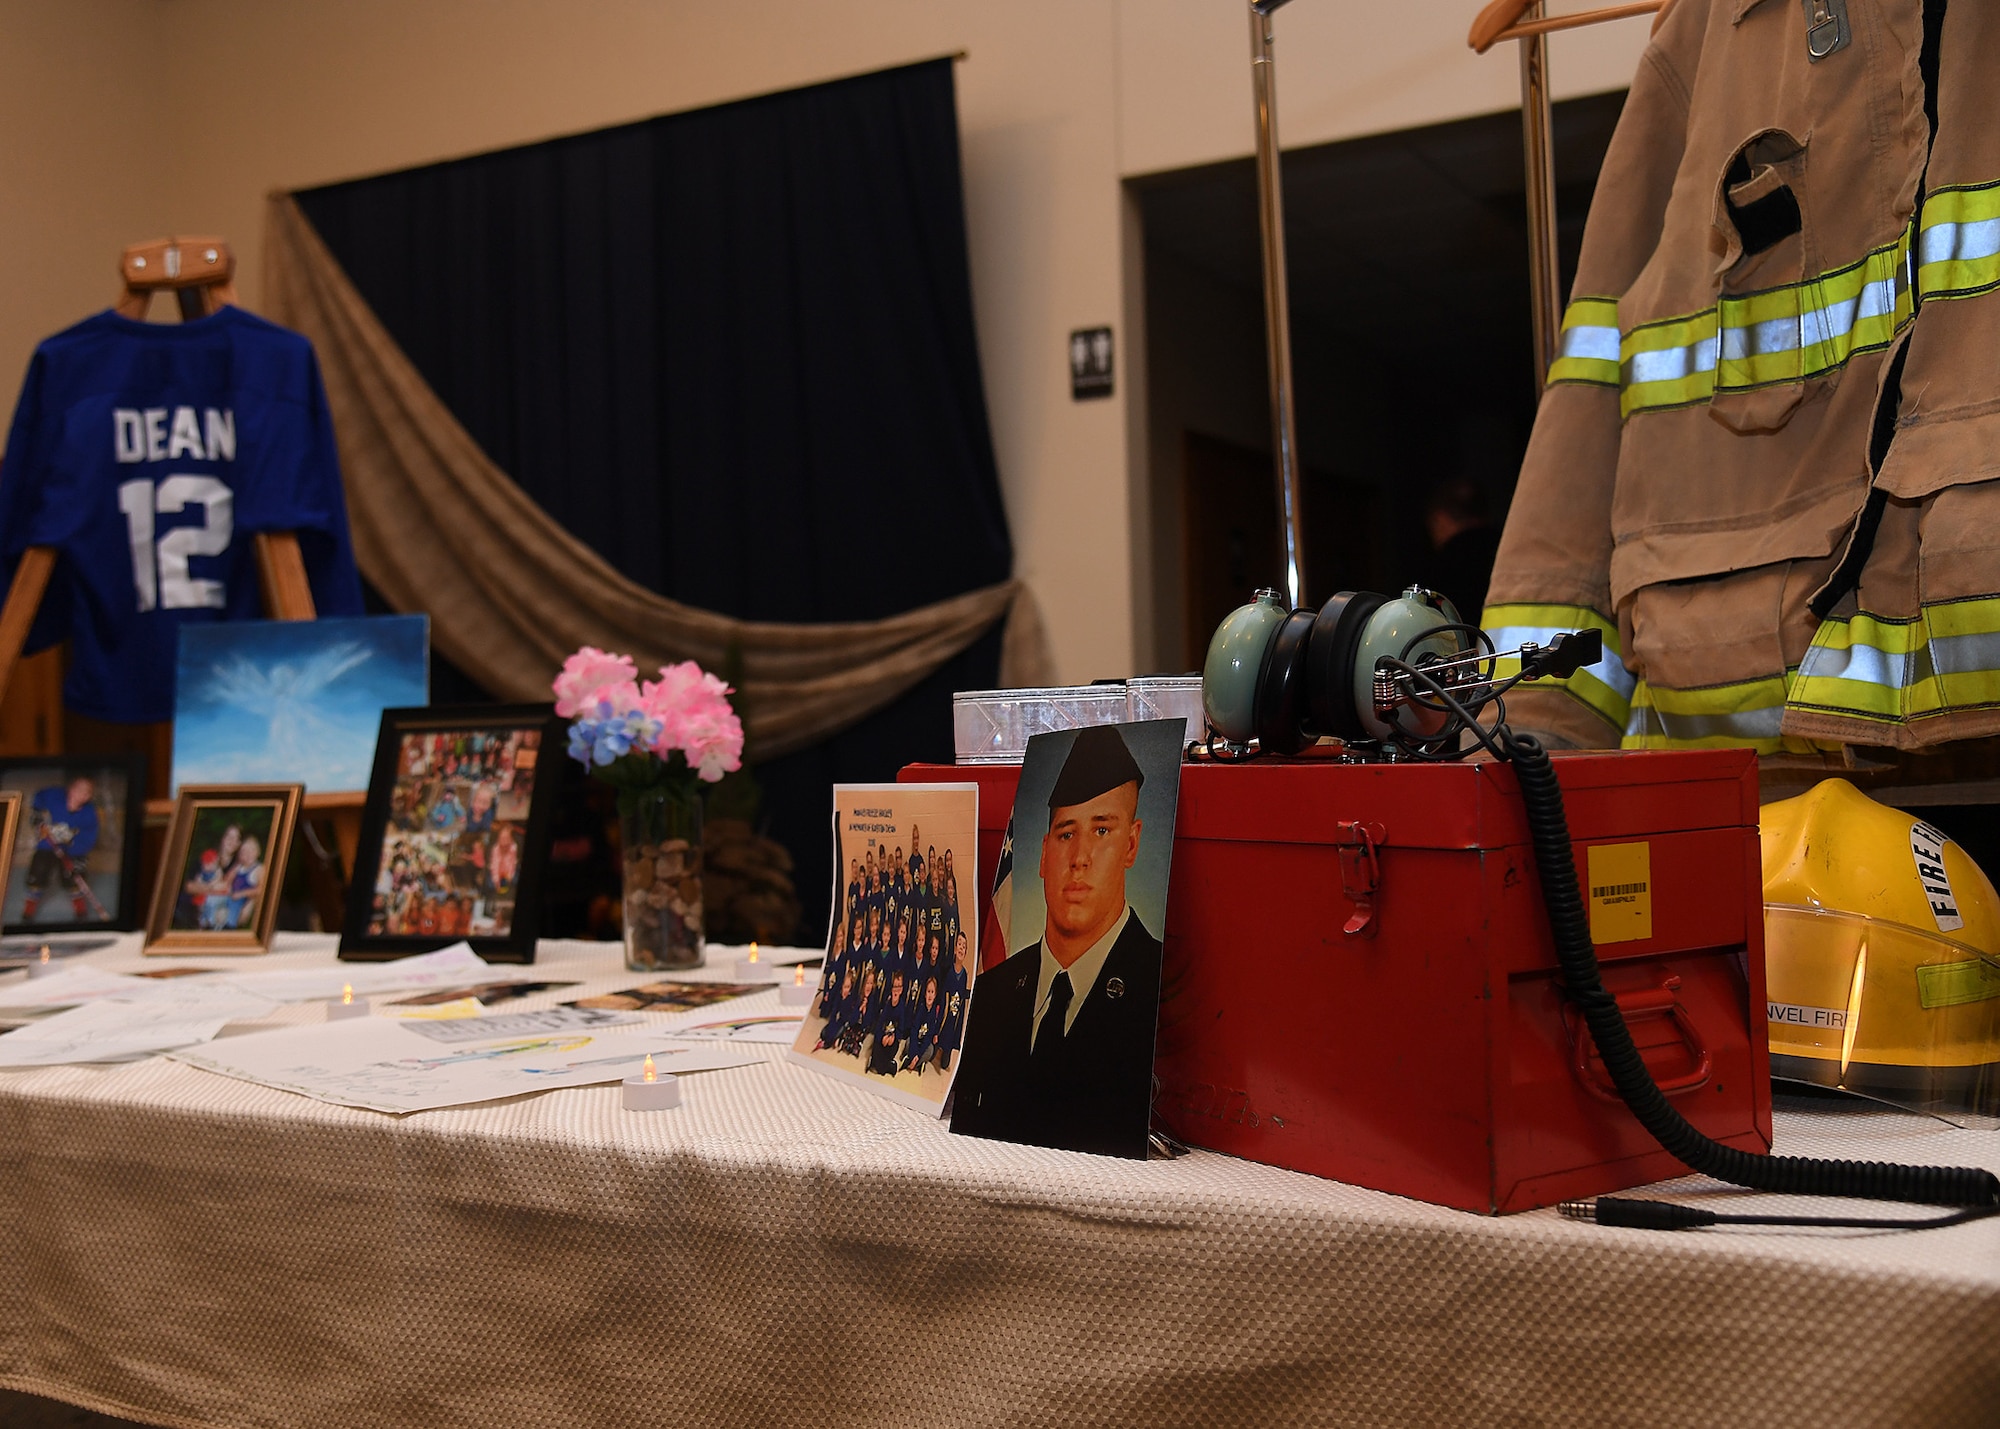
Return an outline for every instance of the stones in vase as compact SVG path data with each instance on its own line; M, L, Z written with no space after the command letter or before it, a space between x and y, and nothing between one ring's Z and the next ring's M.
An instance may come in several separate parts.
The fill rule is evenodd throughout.
M629 965L670 967L698 965L703 932L702 849L686 838L669 838L656 843L629 844L624 859L624 911Z

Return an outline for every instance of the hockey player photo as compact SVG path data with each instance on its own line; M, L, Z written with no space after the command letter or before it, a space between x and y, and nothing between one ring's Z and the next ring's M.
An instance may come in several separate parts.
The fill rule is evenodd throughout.
M135 785L133 763L99 757L89 760L22 759L0 763L0 790L17 793L23 803L4 903L4 920L9 930L32 933L131 928L137 920L135 822L130 816Z
M24 904L22 922L34 923L45 898L52 889L69 899L73 922L86 918L92 896L87 879L87 862L99 839L100 823L95 804L95 783L88 776L79 776L64 787L52 786L36 791L30 802L31 827L35 840L27 874L28 895Z

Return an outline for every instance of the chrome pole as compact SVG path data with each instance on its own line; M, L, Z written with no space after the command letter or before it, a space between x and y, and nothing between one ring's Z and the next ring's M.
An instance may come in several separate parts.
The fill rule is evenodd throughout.
M1257 159L1267 340L1267 358L1280 520L1284 548L1286 593L1293 609L1303 604L1303 539L1289 319L1271 12L1285 0L1254 0L1250 7L1251 55L1257 126Z
M1537 34L1520 39L1524 149L1536 387L1539 394L1557 354L1561 325L1560 281L1558 264L1547 34ZM1542 18L1543 0L1535 0L1521 16L1524 21Z

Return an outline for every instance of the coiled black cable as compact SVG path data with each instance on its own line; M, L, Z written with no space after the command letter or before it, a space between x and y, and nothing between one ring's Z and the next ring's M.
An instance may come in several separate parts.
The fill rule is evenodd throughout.
M1516 734L1503 723L1493 730L1517 775L1558 960L1570 998L1583 1016L1618 1094L1645 1130L1679 1161L1699 1173L1754 1190L1799 1195L1834 1196L1964 1207L2000 1207L2000 1176L1980 1168L1928 1167L1750 1154L1715 1142L1688 1123L1661 1092L1645 1066L1615 1000L1603 985L1578 883L1561 790L1549 754L1532 735Z

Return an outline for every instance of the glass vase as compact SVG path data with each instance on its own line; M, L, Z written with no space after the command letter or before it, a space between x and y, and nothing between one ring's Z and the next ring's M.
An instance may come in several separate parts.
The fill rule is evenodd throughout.
M704 962L703 889L703 810L699 794L660 789L621 792L619 809L623 854L623 925L626 968L636 971L696 968Z

